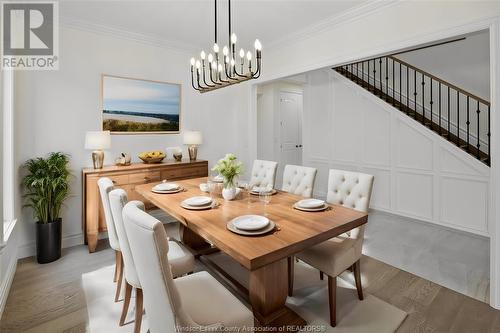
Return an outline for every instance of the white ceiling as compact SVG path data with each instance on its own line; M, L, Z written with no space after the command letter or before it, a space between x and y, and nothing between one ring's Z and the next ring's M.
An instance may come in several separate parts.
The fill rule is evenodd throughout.
M208 50L214 39L214 1L210 0L118 1L84 1L62 0L60 4L60 17L62 22L113 29L147 36L156 39L170 42L174 45L195 50L204 48ZM338 16L370 1L366 0L244 0L233 0L231 4L232 8L232 29L238 36L238 47L253 47L254 38L259 38L265 47L310 27ZM219 44L225 44L227 40L227 0L218 0L219 22Z

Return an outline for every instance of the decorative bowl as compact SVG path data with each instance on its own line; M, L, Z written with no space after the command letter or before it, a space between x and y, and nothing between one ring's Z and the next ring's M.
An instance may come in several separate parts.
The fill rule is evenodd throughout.
M150 151L148 152L143 152L138 155L138 156L143 162L147 164L160 163L166 157L165 153L164 153L160 151Z

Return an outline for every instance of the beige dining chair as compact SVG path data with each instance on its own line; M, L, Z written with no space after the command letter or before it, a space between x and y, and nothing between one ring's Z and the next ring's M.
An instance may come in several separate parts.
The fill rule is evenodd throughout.
M303 251L296 255L297 258L320 270L321 277L323 273L328 275L328 287L330 307L330 320L331 326L336 326L336 288L337 282L336 277L346 270L351 268L354 274L355 281L359 299L363 301L363 294L360 273L360 261L362 254L362 248L364 236L365 225L364 225L350 231L350 232L321 243ZM363 212L368 211L372 190L374 180L374 176L367 174L332 169L329 173L327 200L328 203L341 205L350 208ZM292 296L293 290L293 260L289 260L289 295Z
M206 272L199 272L189 275L173 279L168 256L169 250L169 243L164 229L160 221L141 210L137 202L132 202L126 204L123 210L124 223L132 254L143 289L145 307L148 318L149 332L153 333L194 331L225 332L229 330L252 331L253 323L253 313L247 308L219 282Z
M254 161L251 173L250 186L251 188L256 187L265 187L269 186L274 188L275 182L276 174L278 163L273 161L259 160L254 160Z
M293 165L286 165L284 170L283 177L282 190L287 192L309 198L313 193L315 179L317 171L316 168Z
M115 296L115 302L118 302L120 294L122 282L123 274L123 260L119 241L111 211L109 200L109 192L114 189L114 185L111 179L104 177L98 179L97 183L99 190L104 213L104 217L107 229L109 243L111 248L115 251L115 271L113 281L117 282Z
M127 315L133 288L136 292L134 332L139 333L141 328L143 309L143 297L142 288L131 252L127 234L123 222L123 209L128 200L126 192L122 189L114 189L109 194L110 207L118 236L124 264L125 288L125 294L119 326L123 326ZM194 272L194 256L186 249L174 241L168 241L170 250L168 255L173 277L177 277ZM135 205L144 211L144 204L136 200Z

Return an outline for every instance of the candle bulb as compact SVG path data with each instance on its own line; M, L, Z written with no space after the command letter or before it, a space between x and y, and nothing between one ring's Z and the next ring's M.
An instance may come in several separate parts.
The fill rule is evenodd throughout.
M210 53L208 56L208 61L211 63L213 60L213 55Z
M224 56L227 56L229 51L228 47L226 46L223 47L223 52Z
M197 60L196 63L196 67L199 71L201 65L199 60Z
M202 60L205 60L205 57L206 55L204 51L201 51L200 56Z
M237 40L237 37L235 33L232 33L231 38L231 42L232 44L236 44Z
M192 57L190 61L190 62L192 69L195 64L195 59Z
M240 49L239 56L240 54L240 58L244 58L245 54L244 50L242 49Z
M215 42L213 46L213 51L216 53L220 52L219 51L219 47Z
M249 50L247 53L247 60L250 61L251 61L252 57L252 54Z
M255 50L260 51L261 51L262 47L262 45L258 39L256 39L254 44Z

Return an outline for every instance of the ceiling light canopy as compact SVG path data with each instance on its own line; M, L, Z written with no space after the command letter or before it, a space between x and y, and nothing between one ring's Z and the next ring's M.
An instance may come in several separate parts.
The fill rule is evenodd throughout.
M225 45L222 49L222 55L219 54L220 50L217 41L217 0L214 0L215 6L215 42L212 49L215 54L209 53L207 58L207 55L203 49L200 53L200 59L191 58L190 62L192 87L201 93L210 91L259 77L261 73L261 61L262 45L258 39L255 40L254 45L255 60L252 64L253 52L247 51L245 55L245 51L242 47L237 58L236 51L237 35L231 29L231 0L228 0L228 14L229 26L228 42L229 46Z

